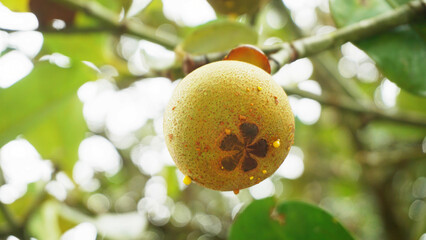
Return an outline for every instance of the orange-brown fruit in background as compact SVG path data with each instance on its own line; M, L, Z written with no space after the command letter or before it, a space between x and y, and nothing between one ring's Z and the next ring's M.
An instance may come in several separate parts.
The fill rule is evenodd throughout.
M271 73L271 69L268 58L267 57L263 52L262 50L252 45L242 45L233 49L225 56L224 60L236 60L245 62L250 63L264 70L268 73Z
M283 162L289 151L294 139L294 118L285 93L279 85L274 82L270 74L252 64L230 60L207 64L195 70L185 77L177 86L166 109L164 119L164 133L168 149L178 168L195 182L210 189L225 191L243 189L256 184L273 174Z
M29 4L31 12L32 12L37 16L39 23L40 27L51 27L54 19L60 19L65 22L67 26L72 26L75 18L76 11L68 8L54 1L50 0L30 0Z

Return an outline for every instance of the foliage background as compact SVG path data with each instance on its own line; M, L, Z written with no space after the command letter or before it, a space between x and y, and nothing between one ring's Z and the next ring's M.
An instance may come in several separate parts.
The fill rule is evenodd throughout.
M332 31L336 27L331 15L328 1L274 0L262 3L260 8L242 15L236 9L225 15L217 14L206 1L194 0L133 1L93 0L91 5L86 1L0 0L0 158L1 176L0 197L0 237L5 239L11 235L21 238L58 239L228 239L230 227L238 213L254 200L273 196L279 201L298 200L311 203L328 211L358 239L426 239L426 139L426 99L401 89L381 73L372 59L352 43L285 65L274 74L274 78L287 92L296 117L295 144L281 168L269 179L236 195L231 192L217 192L194 185L182 185L183 176L175 167L165 147L162 131L162 113L174 87L184 75L184 68L191 67L191 58L195 61L207 53L224 51L241 43L248 43L266 46ZM331 1L338 9L359 8L356 1ZM401 48L396 43L384 44L389 38L382 38L378 41L386 46L385 52ZM366 4L386 4L389 9L398 2L376 0ZM424 78L424 55L419 55L418 68ZM416 46L409 37L406 46ZM219 18L207 28L203 24ZM408 57L423 50L416 48ZM347 25L341 17L339 25ZM183 43L174 50L174 43ZM415 125L410 119L420 119ZM376 112L388 113L385 117ZM121 26L119 21L129 23Z

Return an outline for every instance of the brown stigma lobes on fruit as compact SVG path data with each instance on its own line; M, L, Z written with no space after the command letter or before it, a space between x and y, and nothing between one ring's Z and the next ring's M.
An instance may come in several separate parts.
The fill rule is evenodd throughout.
M241 161L242 163L241 168L245 173L256 168L258 164L256 158L258 157L262 158L265 157L268 150L268 145L266 140L262 138L255 142L253 142L254 138L259 134L259 130L256 124L252 123L242 123L239 127L241 136L243 139L243 141L240 140L236 134L229 134L225 136L221 142L220 147L221 150L230 152L233 155L226 156L221 160L222 166L221 168L225 170L230 171L234 170Z
M164 133L168 149L177 166L185 176L184 183L194 182L211 189L237 192L242 189L255 185L274 173L282 163L287 155L293 142L294 134L294 118L289 105L287 97L282 88L272 80L272 76L260 68L248 63L231 60L227 60L207 64L195 70L185 77L177 86L172 96L164 116Z

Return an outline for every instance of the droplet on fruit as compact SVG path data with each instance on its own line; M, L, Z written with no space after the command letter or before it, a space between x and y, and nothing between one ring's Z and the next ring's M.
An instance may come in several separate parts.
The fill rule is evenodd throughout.
M275 148L281 147L280 146L280 139L279 139L273 142L274 149Z
M189 176L185 176L183 180L183 183L186 185L190 185L192 181L192 180Z

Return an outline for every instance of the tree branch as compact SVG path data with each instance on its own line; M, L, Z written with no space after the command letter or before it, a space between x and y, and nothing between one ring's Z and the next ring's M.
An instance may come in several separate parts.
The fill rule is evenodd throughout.
M152 27L146 25L141 22L134 19L123 19L117 14L104 7L98 3L93 1L77 0L54 0L56 1L70 6L71 7L84 12L89 15L111 26L120 32L130 34L147 40L161 45L169 49L174 49L180 40L174 35L170 34L166 32L162 32Z
M43 33L54 34L56 33L59 34L65 34L63 33L70 34L79 34L88 33L109 32L116 32L119 30L115 27L111 26L105 26L101 27L69 27L61 29L50 28L48 27L42 27L35 30ZM0 28L0 30L8 33L12 33L17 31L18 30L13 30Z
M419 0L410 2L384 14L344 27L330 33L303 38L295 41L261 48L268 54L273 53L272 57L282 66L297 59L313 55L340 45L346 42L357 41L395 27L401 25L406 24L418 17L424 15L426 11L426 0ZM75 0L54 0L68 5L110 25L122 32L136 36L164 46L169 49L174 49L180 41L176 36L165 32L160 32L156 29L146 25L133 19L120 19L120 16L99 4L93 1ZM219 60L223 54L214 54L207 58L212 61Z
M280 67L294 60L319 53L342 44L349 41L356 41L403 24L406 24L418 17L424 15L426 11L426 0L418 0L406 4L393 10L383 14L339 29L331 33L303 38L292 42L269 46L263 48L266 54L272 54L271 57L277 61ZM165 33L158 32L153 28L131 19L123 20L116 14L108 9L97 3L92 1L76 0L55 0L69 5L79 10L83 11L89 15L106 23L112 27L126 33L140 37L164 46L170 49L174 49L179 41L176 36ZM287 93L294 94L313 99L325 105L333 106L348 111L372 117L374 119L382 119L400 123L411 124L418 126L426 126L426 122L425 117L410 113L388 113L378 109L372 104L365 106L355 105L351 102L327 98L299 90L295 89L287 89ZM214 53L203 56L197 56L192 59L195 64L199 63L203 64L222 59L225 53Z
M400 25L406 24L417 18L426 14L426 0L420 0L418 1L412 1L393 10L372 18L361 21L326 34L313 36L304 38L288 43L284 43L279 45L275 45L263 48L266 53L273 53L272 57L282 66L297 59L313 55L335 47L347 42L352 42L367 38L376 34Z
M374 119L385 120L394 122L399 123L408 124L417 126L426 127L426 116L424 116L417 114L405 112L401 112L391 113L378 109L374 107L368 107L357 105L355 105L351 102L343 100L345 99L334 98L330 98L323 96L319 96L315 94L301 90L297 89L285 89L286 93L290 95L294 94L303 97L312 99L319 102L323 105L335 107L352 113L361 114L367 117Z

